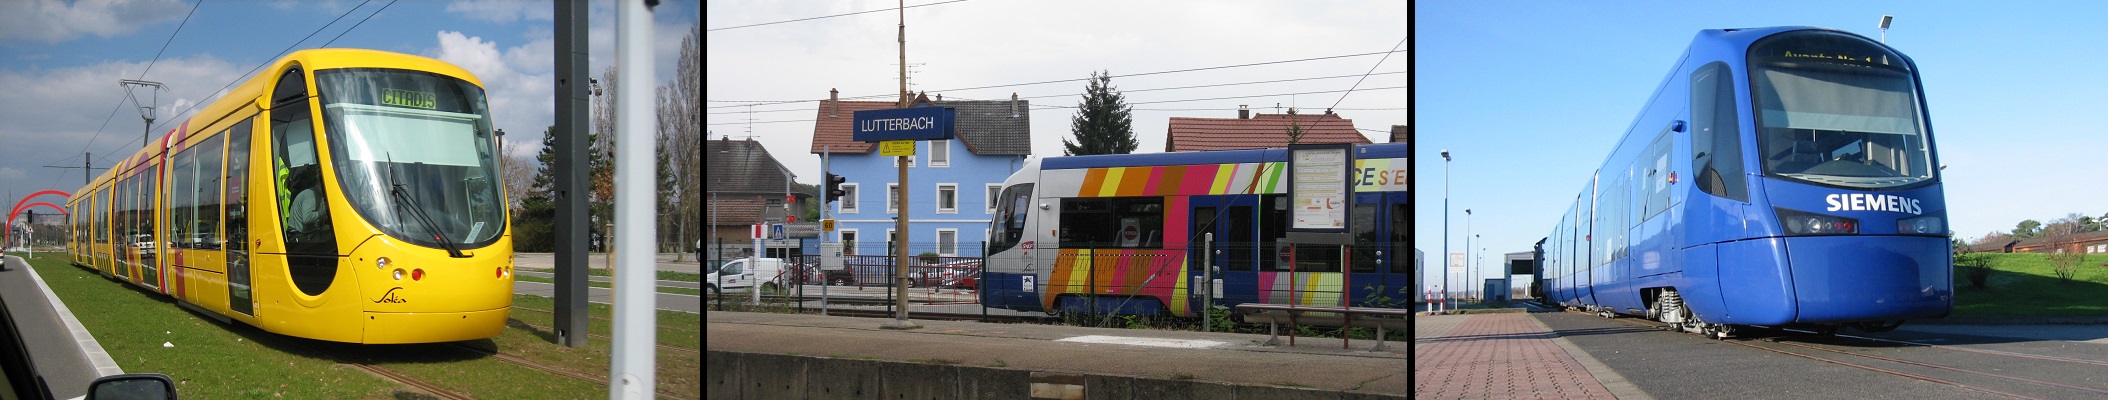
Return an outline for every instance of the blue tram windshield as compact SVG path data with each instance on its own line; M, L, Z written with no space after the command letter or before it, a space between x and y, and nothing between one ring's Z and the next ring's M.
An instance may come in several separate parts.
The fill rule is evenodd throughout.
M326 135L345 197L360 214L389 235L418 245L439 247L438 237L470 249L495 241L506 222L496 176L496 151L483 88L459 79L425 72L377 69L334 69L318 71L315 75L324 111ZM421 207L431 223L419 218L410 207ZM409 201L391 193L399 184Z
M1929 180L1934 176L1912 69L1901 56L1862 38L1828 32L1793 32L1761 40L1750 48L1751 85L1758 108L1756 112L1764 171L1770 176L1835 186L1867 188L1895 187Z

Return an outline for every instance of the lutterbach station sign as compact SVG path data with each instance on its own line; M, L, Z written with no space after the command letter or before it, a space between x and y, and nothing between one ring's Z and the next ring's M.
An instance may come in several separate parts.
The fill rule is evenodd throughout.
M953 122L956 114L955 110L943 107L926 106L905 108L858 111L853 113L853 140L865 142L876 142L900 140L948 140L954 137Z
M881 156L899 156L897 185L904 189L909 188L907 169L915 148L914 141L929 140L950 140L955 136L954 129L955 110L943 107L925 105L905 108L859 111L853 113L853 140L865 142L880 142ZM899 238L894 242L897 247L896 262L900 265L908 265L907 245L911 240L908 214L904 207L895 222ZM895 329L911 329L919 326L908 321L906 296L897 296L895 321L883 326ZM896 292L905 293L907 289L906 269L896 269L894 275ZM895 191L897 204L913 204L908 201L910 189Z

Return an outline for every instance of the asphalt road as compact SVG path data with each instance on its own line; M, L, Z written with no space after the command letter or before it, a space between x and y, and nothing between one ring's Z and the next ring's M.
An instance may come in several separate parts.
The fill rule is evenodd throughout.
M692 295L664 293L657 293L656 304L656 309L678 311L692 313L701 313L702 307L702 296ZM543 283L523 281L515 281L515 293L532 295L555 298L555 285ZM589 287L588 301L592 303L611 304L612 291L605 288Z
M700 282L675 281L663 280L656 280L656 285L662 287L672 287L694 289L700 290L702 287ZM517 271L517 274L542 278L554 279L554 273L549 273L526 271ZM594 276L588 275L589 281L608 283L613 281L610 277Z
M694 260L693 254L686 255L682 261L676 262L677 255L670 253L659 253L653 257L659 270L701 274L701 263ZM517 268L530 269L553 269L555 265L554 253L530 253L522 252L516 253L515 264ZM604 253L593 253L586 256L588 267L595 269L606 269L608 258Z
M51 390L54 398L66 399L84 396L89 385L99 375L85 358L75 340L62 323L44 293L32 279L28 267L19 258L5 257L5 271L0 271L0 301L4 301L15 326L19 330L37 368Z
M2002 396L1955 386L1787 355L1703 338L1699 335L1665 331L1578 313L1549 312L1531 314L1655 398L1998 398ZM1824 338L1803 334L1764 330L1746 331L1733 341L1765 347L1786 347L1785 343L1823 347L1849 353L1878 356L1938 366L2012 375L2043 381L2098 388L2101 368L2098 364L1992 354L1983 351L2049 356L2108 363L2108 344L2027 337L2031 326L1975 327L1976 335L1948 329L1906 329L1874 335L1846 329L1843 338ZM1906 372L1927 377L2044 398L2096 397L2099 393L2077 392L1982 375L1872 360L1863 357L1794 350L1831 359ZM1936 344L1949 347L1934 347L1858 339L1853 336ZM1983 335L1987 332L1999 332L2001 336Z

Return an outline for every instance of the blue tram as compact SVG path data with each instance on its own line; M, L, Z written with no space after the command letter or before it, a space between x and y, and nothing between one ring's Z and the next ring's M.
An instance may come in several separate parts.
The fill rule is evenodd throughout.
M1804 325L1831 332L1841 325L1872 331L1893 329L1906 319L1943 318L1952 308L1952 280L1945 203L1917 65L1891 47L1849 32L1806 27L1702 30L1602 165L1591 174L1543 244L1543 291L1550 302L1603 315L1640 315L1712 337L1727 337L1735 325Z

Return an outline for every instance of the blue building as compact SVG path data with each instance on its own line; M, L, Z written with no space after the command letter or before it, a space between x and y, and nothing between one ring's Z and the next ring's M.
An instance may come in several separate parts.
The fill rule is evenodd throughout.
M904 208L909 220L909 251L913 256L929 252L944 256L981 256L999 185L1021 166L1030 152L1029 102L1018 100L969 101L941 101L920 97L915 103L957 109L955 124L956 140L920 141L909 169L909 204ZM894 218L901 210L890 193L898 188L896 157L879 156L875 144L854 141L851 125L854 111L896 108L893 102L824 100L818 109L811 153L829 157L832 173L845 177L845 197L829 206L839 226L827 238L844 242L844 255L891 255L891 234L896 227Z

